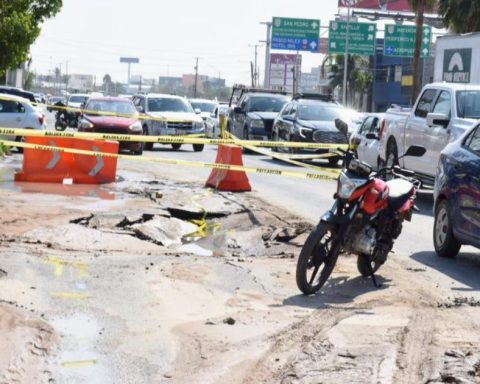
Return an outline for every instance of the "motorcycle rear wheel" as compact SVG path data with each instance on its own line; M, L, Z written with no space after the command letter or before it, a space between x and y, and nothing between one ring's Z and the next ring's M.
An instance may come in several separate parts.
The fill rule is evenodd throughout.
M341 249L341 241L339 241L337 228L333 225L321 222L310 234L305 242L298 259L296 273L296 280L298 288L306 295L311 295L321 289L330 276L337 262Z
M65 125L63 125L57 122L55 124L55 130L58 131L63 131L68 127Z

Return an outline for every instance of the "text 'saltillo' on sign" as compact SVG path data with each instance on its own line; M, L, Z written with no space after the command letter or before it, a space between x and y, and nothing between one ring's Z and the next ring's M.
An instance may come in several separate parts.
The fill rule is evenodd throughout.
M376 34L376 24L371 23L349 22L348 45L348 51L350 54L354 54L367 56L375 54ZM329 31L329 54L338 53L342 54L346 52L347 28L348 23L346 22L331 21Z

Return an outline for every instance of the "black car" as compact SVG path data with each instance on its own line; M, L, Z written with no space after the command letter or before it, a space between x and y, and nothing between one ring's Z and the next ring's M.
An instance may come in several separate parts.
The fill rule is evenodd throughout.
M285 105L275 120L273 128L272 137L274 141L300 142L315 143L338 144L348 144L348 138L337 130L335 126L335 119L339 118L344 121L349 125L349 130L353 130L356 127L354 121L357 116L357 113L338 104L332 99L320 95L317 97L296 97L289 103ZM277 148L278 151L287 151L290 153L303 153L310 154L315 153L320 154L327 153L329 149L295 149L291 148L287 149ZM338 158L332 158L328 160L333 164L337 163Z
M37 102L33 93L31 92L26 91L22 89L11 87L4 86L0 86L0 94L6 94L18 96L26 99L33 103L37 103Z
M228 130L239 138L247 140L267 140L271 139L273 122L282 108L289 100L285 93L259 89L235 87L231 97L239 89L241 92L235 108L231 108L228 124Z

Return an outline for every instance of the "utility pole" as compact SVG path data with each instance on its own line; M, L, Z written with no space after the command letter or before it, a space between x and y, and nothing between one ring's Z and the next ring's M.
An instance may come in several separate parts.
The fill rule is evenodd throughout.
M69 61L66 61L66 66L65 83L65 91L67 94L68 90L68 80L69 82L68 75L68 67Z
M196 98L197 96L198 78L198 63L199 59L197 56L196 60L196 64L194 68L195 70L195 78L194 89L194 93L193 97Z
M265 55L265 60L264 81L264 88L269 88L270 86L270 56L271 38L271 34L272 22L262 22L259 24L263 24L267 26L267 31L266 40L264 41L259 41L266 44Z
M255 88L255 76L254 65L252 61L250 62L251 76L251 82L252 88Z
M344 105L347 106L347 78L348 70L349 42L350 20L350 2L348 2L347 28L346 37L345 49L344 62L344 68L343 89L343 94L342 96Z
M254 80L253 87L257 87L259 84L259 79L258 62L257 57L258 59L258 47L261 47L261 45L257 44L252 44L254 45L249 45L249 47L253 47L255 48L254 65L254 72L253 70L254 76Z

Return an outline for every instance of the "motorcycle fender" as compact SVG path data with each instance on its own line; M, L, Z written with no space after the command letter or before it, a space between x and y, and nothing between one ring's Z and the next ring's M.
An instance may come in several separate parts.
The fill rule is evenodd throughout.
M347 223L349 219L348 216L339 216L332 212L333 211L327 211L321 218L320 222L333 224L337 225L341 225Z

